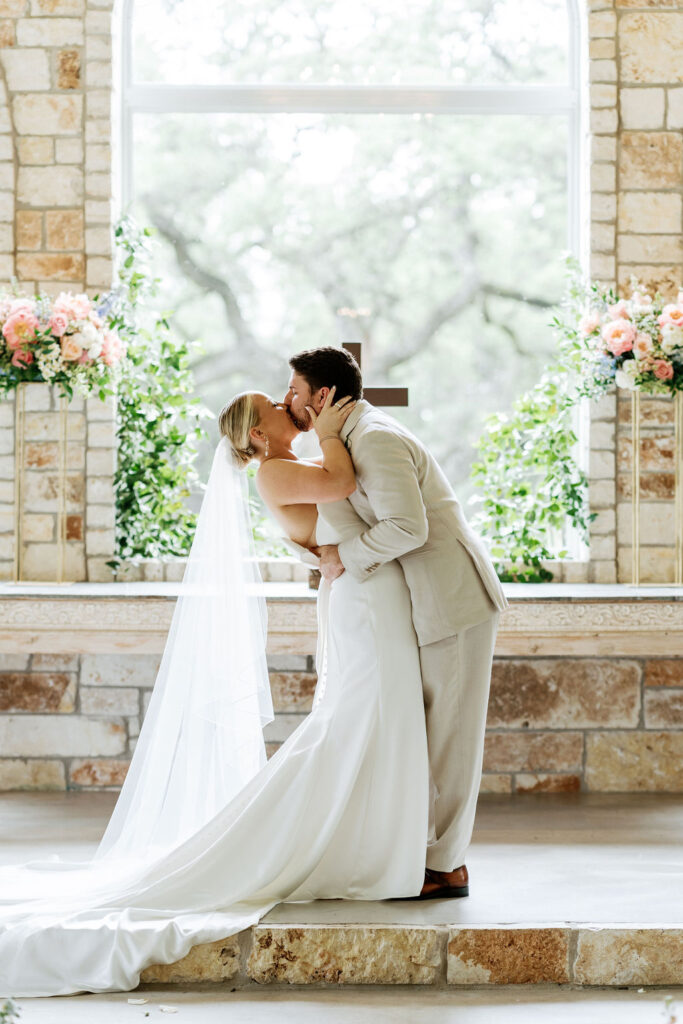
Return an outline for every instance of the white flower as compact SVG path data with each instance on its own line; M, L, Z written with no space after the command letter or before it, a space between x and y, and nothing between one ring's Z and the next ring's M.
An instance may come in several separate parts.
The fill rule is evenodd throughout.
M97 359L101 355L103 347L102 337L98 334L97 340L90 345L89 351L89 355L92 360Z
M630 390L635 390L636 385L634 379L639 371L636 361L632 359L626 361L623 365L622 369L616 371L615 380L617 387Z
M99 340L100 335L96 327L87 320L82 326L80 332L81 341L79 342L84 349L90 350L91 346Z
M670 354L677 348L683 348L683 327L670 323L664 325L661 330L662 336L661 347L663 352Z

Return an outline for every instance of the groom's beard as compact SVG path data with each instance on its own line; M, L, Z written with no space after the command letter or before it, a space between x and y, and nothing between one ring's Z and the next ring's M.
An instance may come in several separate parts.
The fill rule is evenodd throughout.
M308 413L305 413L305 418L298 416L288 407L288 414L297 429L301 432L306 432L310 430L312 426L312 422Z

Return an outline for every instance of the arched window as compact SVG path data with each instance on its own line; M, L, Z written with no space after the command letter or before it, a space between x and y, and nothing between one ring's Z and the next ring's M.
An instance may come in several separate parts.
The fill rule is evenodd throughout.
M174 328L206 345L195 367L198 390L215 409L238 389L251 386L284 394L288 355L303 348L346 340L364 341L364 375L370 384L409 384L411 407L396 414L429 443L463 497L472 453L485 414L505 409L519 392L534 382L553 344L546 323L563 287L562 254L579 249L580 128L578 19L562 0L312 0L128 0L123 16L122 194L141 221L155 225L162 240L158 267L166 307L175 309Z

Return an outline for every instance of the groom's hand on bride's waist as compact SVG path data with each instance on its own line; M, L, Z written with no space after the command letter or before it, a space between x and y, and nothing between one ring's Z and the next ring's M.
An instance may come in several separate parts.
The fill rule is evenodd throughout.
M320 545L319 549L320 555L320 570L323 576L328 582L332 582L344 573L345 569L339 557L338 545Z

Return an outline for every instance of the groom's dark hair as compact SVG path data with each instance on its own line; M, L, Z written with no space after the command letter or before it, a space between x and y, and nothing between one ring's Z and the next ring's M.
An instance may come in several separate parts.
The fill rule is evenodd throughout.
M313 394L324 387L336 386L336 398L349 396L356 401L362 398L363 390L362 377L359 365L347 350L330 346L306 350L289 358L289 366L308 383Z

